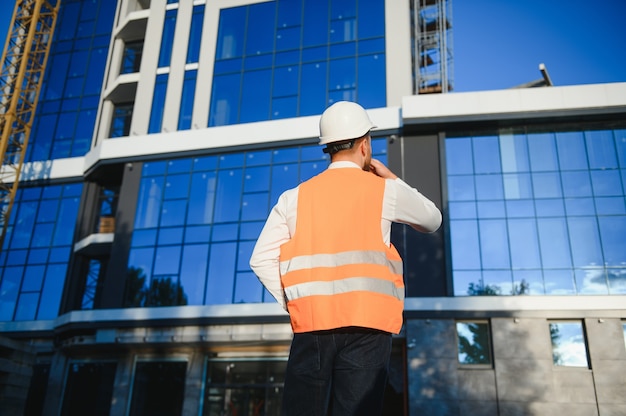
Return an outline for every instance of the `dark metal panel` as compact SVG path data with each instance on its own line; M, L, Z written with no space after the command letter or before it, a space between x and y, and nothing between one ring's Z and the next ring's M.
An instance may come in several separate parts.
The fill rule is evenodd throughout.
M126 279L128 258L130 249L138 194L143 163L125 163L117 210L114 241L111 250L110 258L104 280L100 305L101 308L118 308L123 307L124 293Z
M405 225L395 223L392 229L392 242L403 257L405 268L406 297L421 297L448 296L450 292L446 274L446 263L444 251L444 235L443 224L436 233L428 234L420 233ZM434 202L442 210L442 194L439 143L440 138L436 135L419 136L392 137L388 146L388 161L390 169L408 183Z

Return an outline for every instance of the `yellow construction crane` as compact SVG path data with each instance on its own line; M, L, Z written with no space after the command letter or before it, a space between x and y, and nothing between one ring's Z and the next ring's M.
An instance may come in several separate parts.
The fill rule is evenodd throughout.
M15 6L4 49L2 55L0 79L0 159L2 163L0 174L0 250L2 250L9 225L9 220L19 184L20 175L24 161L41 86L61 0L17 0Z

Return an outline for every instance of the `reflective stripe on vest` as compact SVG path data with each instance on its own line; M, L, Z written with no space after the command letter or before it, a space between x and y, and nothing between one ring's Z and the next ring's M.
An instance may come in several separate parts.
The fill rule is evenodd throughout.
M395 274L403 274L403 264L401 260L389 260L385 253L377 251L350 251L336 254L319 254L307 256L298 256L280 263L280 271L283 276L292 271L322 267L333 267L354 264L373 264L387 266Z
M308 296L325 295L333 295L355 291L364 291L375 292L384 295L390 296L402 301L404 300L404 287L397 287L393 282L375 278L363 277L354 277L335 281L317 281L298 284L285 288L286 297L290 301Z

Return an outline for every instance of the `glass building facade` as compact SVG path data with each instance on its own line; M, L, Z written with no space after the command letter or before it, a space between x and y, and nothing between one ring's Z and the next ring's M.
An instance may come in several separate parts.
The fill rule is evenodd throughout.
M249 269L249 257L267 216L281 194L323 171L330 161L317 144L319 114L338 100L355 100L367 108L378 129L373 131L373 155L435 202L445 216L442 228L429 236L395 224L390 237L404 259L406 284L405 323L402 333L395 336L385 406L387 414L529 414L530 409L546 409L545 414L567 413L571 396L586 410L621 409L626 367L624 299L626 284L626 101L612 97L600 85L517 90L494 97L491 92L413 96L412 44L418 37L408 16L412 6L386 0L295 0L222 2L153 0L62 1L27 155L30 170L18 192L0 258L0 334L36 347L27 414L125 414L278 414L291 333L288 318ZM491 100L506 110L485 112L479 104ZM600 103L580 103L600 95ZM558 100L567 94L576 104ZM625 91L620 82L610 88Z
M505 132L488 136L451 137L446 140L446 163L454 295L507 295L528 294L532 295L621 294L626 293L626 181L626 131L617 129L530 133Z

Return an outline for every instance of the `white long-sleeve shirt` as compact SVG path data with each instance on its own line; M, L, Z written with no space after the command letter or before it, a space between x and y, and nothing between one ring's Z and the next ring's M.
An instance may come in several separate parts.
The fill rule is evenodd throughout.
M298 187L286 191L282 194L270 213L253 251L250 261L250 266L261 282L283 308L287 309L280 277L279 264L280 246L290 240L295 231L298 196ZM428 233L436 231L440 226L442 219L441 213L434 203L399 178L394 179L386 179L381 222L381 230L385 244L390 245L391 224L395 222L407 224L418 231ZM345 168L360 168L357 164L345 161L330 163L328 169Z

